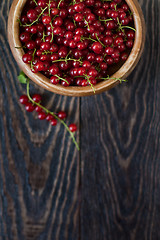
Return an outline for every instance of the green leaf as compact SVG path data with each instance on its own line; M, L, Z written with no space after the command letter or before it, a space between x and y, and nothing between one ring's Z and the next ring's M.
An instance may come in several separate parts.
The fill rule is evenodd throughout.
M18 77L19 82L23 84L27 84L27 79L28 79L24 73L25 72L21 71Z

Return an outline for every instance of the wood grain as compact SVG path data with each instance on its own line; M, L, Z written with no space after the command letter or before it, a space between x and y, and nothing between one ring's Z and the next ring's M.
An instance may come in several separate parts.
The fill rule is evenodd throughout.
M36 115L26 113L24 107L19 104L18 99L21 94L25 93L25 88L18 83L17 77L19 70L11 54L7 40L7 18L12 0L2 0L0 3L0 66L1 70L0 75L0 169L0 240L34 240L69 239L74 240L79 239L79 164L79 154L63 126L51 127L46 121L42 122L36 119ZM37 92L42 94L44 99L43 104L49 108L56 111L61 110L66 110L69 116L66 124L79 121L79 98L69 98L56 95L43 90L36 86L32 86L31 91L33 93ZM76 135L77 141L80 136Z
M160 240L159 224L160 220L160 152L159 148L160 140L160 67L160 50L159 46L160 32L160 0L139 0L146 18L147 35L144 53L138 66L129 78L129 82L100 95L80 99L76 98L61 97L38 88L37 86L32 86L31 92L42 92L45 100L44 104L51 109L64 109L68 111L68 122L78 122L80 117L80 135L76 137L81 139L81 152L77 153L65 130L59 124L56 128L52 128L47 123L38 121L35 115L26 113L23 107L17 101L19 97L26 90L16 81L19 70L11 54L7 40L7 31L6 24L10 5L12 0L1 0L0 5L0 144L0 240L108 240Z
M145 15L147 30L147 36L144 53L139 64L133 73L128 77L129 82L96 97L82 98L81 105L81 136L82 182L81 193L82 197L81 218L81 240L93 240L156 240L160 239L160 232L159 228L160 216L160 152L159 148L160 140L160 56L160 47L159 43L160 33L160 0L141 0L140 3Z

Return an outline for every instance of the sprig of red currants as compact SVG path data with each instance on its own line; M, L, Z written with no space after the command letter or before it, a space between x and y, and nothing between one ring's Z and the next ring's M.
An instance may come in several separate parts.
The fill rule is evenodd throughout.
M52 126L56 126L58 121L62 124L63 124L66 129L69 133L77 149L79 150L79 146L77 142L76 141L74 134L77 130L77 125L74 123L73 123L68 126L67 125L64 120L65 120L67 116L66 112L62 111L59 111L57 114L51 111L46 108L41 104L42 98L40 94L34 94L31 98L29 90L30 86L29 84L29 80L22 71L18 77L18 78L21 83L26 83L27 85L27 95L21 95L19 100L21 104L25 105L25 108L27 112L31 112L36 111L38 115L38 119L42 120L46 120L50 122Z

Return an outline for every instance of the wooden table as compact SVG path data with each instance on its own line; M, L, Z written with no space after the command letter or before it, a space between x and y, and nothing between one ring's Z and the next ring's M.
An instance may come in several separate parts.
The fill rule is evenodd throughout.
M160 240L160 234L160 113L160 47L159 43L160 33L160 0L140 0L145 17L147 30L145 50L139 63L134 71L128 78L128 83L120 85L110 91L97 96L79 98L63 97L48 92L35 86L31 88L32 93L42 93L44 99L43 103L49 108L57 111L61 109L68 112L67 124L75 121L79 126L79 131L76 137L80 142L81 151L77 151L68 134L62 126L52 127L46 122L37 120L35 114L28 114L18 101L19 96L25 92L25 87L19 84L17 77L19 70L10 51L7 39L7 17L12 0L1 0L0 7L0 130L0 240L144 240Z

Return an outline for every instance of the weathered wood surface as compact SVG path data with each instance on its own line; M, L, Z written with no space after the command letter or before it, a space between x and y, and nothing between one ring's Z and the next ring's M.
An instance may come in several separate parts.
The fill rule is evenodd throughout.
M159 43L160 35L160 0L141 0L140 2L145 16L146 24L146 39L145 50L141 59L136 69L129 77L129 82L113 89L106 93L95 97L83 98L81 104L81 146L82 150L81 155L83 169L82 176L81 234L83 240L155 240L160 239L160 232L159 228L160 220L160 47Z
M160 49L159 45L160 31L160 20L159 14L160 4L159 0L139 0L145 16L147 30L145 50L140 62L134 72L129 77L129 82L98 96L79 98L62 97L48 92L34 86L31 91L43 93L46 105L52 109L64 109L69 112L68 122L79 122L80 130L76 138L81 140L81 152L77 152L63 127L59 125L55 128L51 127L47 123L37 120L33 114L28 114L17 100L21 94L25 92L25 88L18 83L17 78L19 70L9 49L6 33L8 11L12 0L1 0L0 5L0 118L0 240L108 240L160 240L160 234L159 226L160 220L160 152L159 148L160 130L160 66Z
M39 239L37 240L48 239L64 239L79 240L79 154L70 140L68 134L63 126L59 125L54 128L50 126L47 122L40 121L32 114L26 113L24 107L19 104L18 99L21 94L26 92L24 87L16 81L19 70L11 54L7 40L7 17L12 0L2 0L0 3L0 26L1 30L0 35L0 66L1 70L0 83L0 181L0 239L5 240L30 240ZM36 87L32 87L31 92L35 92L42 93L43 98L47 107L56 111L61 110L66 110L69 116L67 123L72 122L78 122L79 118L79 98L62 97L48 92Z

